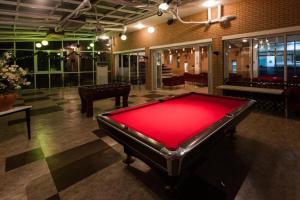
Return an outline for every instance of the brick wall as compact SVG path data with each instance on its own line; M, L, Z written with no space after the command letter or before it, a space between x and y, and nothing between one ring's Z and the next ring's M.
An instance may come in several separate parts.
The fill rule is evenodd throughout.
M126 34L128 39L122 42L119 38L115 38L113 50L117 51L140 48L147 48L152 46L182 42L209 38L213 38L212 47L212 52L219 52L219 55L213 54L212 57L213 89L214 87L223 83L223 55L222 36L273 29L300 25L300 0L286 0L282 1L274 0L241 0L223 7L223 15L233 15L237 16L237 19L233 20L228 27L223 27L219 24L212 25L207 29L198 25L184 24L177 22L170 26L165 23L156 26L156 32L152 34L149 34L146 29ZM202 21L207 20L207 10L185 18L185 20L193 20ZM213 16L216 16L216 9L213 9ZM149 49L147 56L151 57ZM147 81L151 81L150 77L148 77ZM151 84L147 83L148 89ZM151 69L146 71L151 73ZM151 76L151 74L146 75Z

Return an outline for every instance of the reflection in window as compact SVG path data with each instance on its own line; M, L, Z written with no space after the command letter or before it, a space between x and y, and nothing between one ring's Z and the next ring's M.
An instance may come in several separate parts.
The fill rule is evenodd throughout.
M253 57L254 61L253 68L253 77L254 81L283 81L284 73L284 37L267 37L265 38L259 38L256 40L254 40Z
M16 49L27 49L31 50L35 48L34 47L33 42L16 42Z
M138 84L139 80L138 79L137 62L138 56L137 58L137 53L133 54L131 54L130 57L130 72L131 84Z
M31 84L28 86L24 87L25 90L26 88L29 89L33 89L35 86L34 78L34 74L27 74L26 76L26 80L30 82Z
M32 51L25 51L17 50L16 53L16 64L18 65L27 71L27 72L32 73L34 72L34 52Z
M236 60L232 60L231 67L232 65L232 73L236 73L236 67L237 63Z
M38 67L38 71L48 71L49 63L48 53L47 52L39 51L37 54Z
M65 73L64 76L64 85L65 87L70 86L68 87L74 86L78 86L79 83L78 78L78 73Z
M226 41L225 46L225 67L226 65L225 73L226 71L225 76L227 80L230 84L243 83L249 82L251 75L251 49L250 51L251 45L251 41L248 39L242 39L244 40L240 40Z
M62 74L50 74L50 83L51 87L62 87L63 85Z
M50 55L50 71L61 71L61 56L60 52L51 52Z
M287 37L287 57L288 75L288 80L289 82L299 84L300 82L300 35L291 35Z
M0 42L0 49L13 49L14 47L14 43L12 42Z
M122 81L127 82L129 81L129 55L124 55L122 56L123 58L123 72Z
M72 51L68 51L64 52L64 71L67 72L77 72L78 70L78 54L77 56L76 52Z
M62 42L60 41L49 41L47 46L43 46L42 44L42 48L41 46L40 50L61 50L62 48Z
M94 43L93 41L86 40L82 40L84 41L79 41L79 45L80 51L92 51L93 49L91 45L91 43L95 44Z
M80 73L80 85L93 85L93 73Z
M36 77L36 87L39 88L49 88L49 75L47 74L37 74Z
M80 71L93 71L93 53L91 52L81 52L80 55Z
M65 50L73 50L77 49L77 45L78 47L77 42L78 41L63 41L63 46Z

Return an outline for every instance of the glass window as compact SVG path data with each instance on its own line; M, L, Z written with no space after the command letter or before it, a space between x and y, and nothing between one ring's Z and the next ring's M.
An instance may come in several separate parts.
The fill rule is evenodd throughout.
M111 41L109 40L102 40L100 41L101 40L97 41L93 44L95 44L94 46L94 50L97 51L110 51Z
M139 77L140 81L141 84L145 84L146 76L146 67L145 52L140 52L138 53L139 71L138 69L139 73Z
M48 55L50 55L50 71L61 71L61 53L59 52L52 52Z
M80 85L93 85L93 72L91 73L80 73Z
M232 65L231 63L232 69L232 73L236 73L236 67L237 63L236 60L232 60Z
M284 36L279 36L277 37L266 37L255 39L253 43L253 81L262 83L265 82L283 82L284 76Z
M65 51L64 54L64 71L67 72L78 72L78 59L79 61L78 54L76 52L71 50L72 51Z
M62 87L63 85L62 74L50 74L50 81L51 87Z
M77 41L63 41L63 45L64 49L69 50L76 50L78 46L77 43L78 45Z
M58 50L62 49L62 42L60 41L49 41L47 46L43 46L39 49L44 50Z
M37 74L36 77L36 87L39 88L49 88L49 74Z
M14 43L12 42L0 42L0 49L13 49L14 47Z
M47 52L39 51L37 54L38 71L48 71L49 69L49 59L48 54Z
M27 71L27 72L32 73L34 72L34 52L32 51L27 51L17 50L16 53L16 64L18 65Z
M123 61L123 74L122 81L127 82L129 81L129 55L124 55L126 54L122 55Z
M288 46L287 57L288 75L288 82L295 84L300 84L300 35L289 35L287 38Z
M25 87L23 85L23 88L32 89L35 87L34 76L34 74L27 74L26 76L26 80L30 82L31 84L30 85Z
M93 71L93 53L91 52L81 52L80 55L80 71Z
M237 40L227 41L225 43L225 78L229 85L230 84L250 84L251 70L251 40L249 39L241 39Z
M33 42L16 42L16 49L26 49L33 50L34 49L34 45Z
M92 51L93 49L94 48L90 45L95 43L92 41L85 40L83 41L79 41L79 45L80 51Z
M64 76L64 85L65 87L78 86L79 83L78 78L78 73L65 73Z
M130 70L131 84L138 84L138 73L137 69L138 65L137 67L138 61L137 63L138 56L137 58L137 53L133 54L131 54L130 57Z

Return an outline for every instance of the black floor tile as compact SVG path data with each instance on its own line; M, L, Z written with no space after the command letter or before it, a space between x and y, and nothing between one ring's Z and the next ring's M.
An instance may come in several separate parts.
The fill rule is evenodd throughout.
M25 103L18 103L13 105L15 106L13 107L21 106L25 106Z
M143 97L150 98L159 98L164 97L164 95L158 94L146 94L148 95L144 95Z
M46 160L48 164L50 170L54 171L65 166L92 154L102 151L106 149L111 148L108 145L101 140L96 140L76 147L60 153L47 157Z
M46 199L47 200L60 200L60 198L59 194L56 194Z
M63 98L51 98L51 100L56 101L63 101L65 99Z
M38 101L49 100L50 98L46 96L42 96L44 97L36 97L24 99L25 104L26 103L30 103Z
M18 118L20 119L10 120L8 122L8 126L11 126L17 124L26 122L26 119L24 118Z
M56 102L57 105L63 105L68 103L70 102L64 101L60 102Z
M63 110L60 106L56 105L58 106L53 106L37 109L32 110L31 112L31 116L35 116L45 114L61 111ZM14 125L16 124L25 122L27 120L24 118L21 118L17 119L8 121L8 124L9 126Z
M37 109L35 109L31 111L31 116L35 116L38 115L51 113L60 111L64 110L59 106L52 106L43 108Z
M48 165L50 163L49 167L50 171L57 189L59 191L61 191L81 180L105 168L114 163L119 161L121 158L120 154L103 142L99 140L103 149L99 148L99 151L89 155L83 158L70 163L66 162L63 160L56 162L60 166L57 169L57 166L53 166L55 162L52 162L47 158ZM66 157L68 156L63 156Z
M50 94L45 95L49 97L52 96L58 96L60 94L54 93Z
M107 136L104 132L99 130L99 129L92 131L94 134L100 138Z
M37 148L26 152L6 158L6 162L5 171L9 171L17 168L22 166L44 158L44 156L43 152L41 148Z

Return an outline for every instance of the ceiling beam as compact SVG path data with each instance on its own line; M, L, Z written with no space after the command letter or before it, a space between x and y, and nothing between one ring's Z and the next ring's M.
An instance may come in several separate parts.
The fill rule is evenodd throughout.
M0 15L13 16L23 17L32 18L37 18L41 19L40 18L44 19L48 17L50 18L48 19L60 20L61 16L55 15L57 16L51 15L53 16L49 16L44 14L34 14L26 12L20 12L12 11L0 10Z

